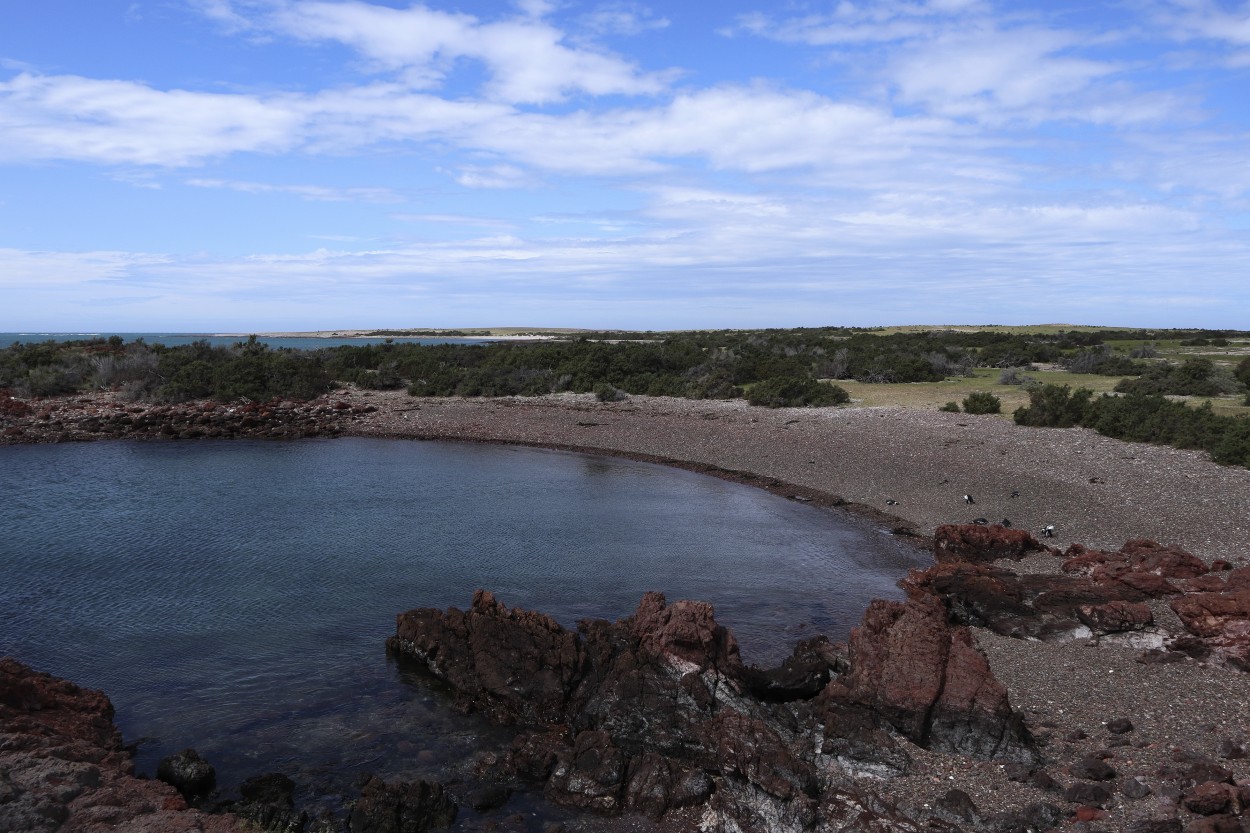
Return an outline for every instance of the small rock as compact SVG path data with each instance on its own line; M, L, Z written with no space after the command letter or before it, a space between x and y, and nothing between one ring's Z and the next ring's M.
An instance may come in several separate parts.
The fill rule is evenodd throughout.
M1116 777L1117 771L1103 760L1095 756L1086 756L1071 765L1067 771L1074 777L1097 781L1107 781Z
M1120 784L1120 790L1121 794L1130 799L1137 800L1147 797L1152 793L1151 788L1141 779L1135 777L1124 779Z
M937 809L943 814L965 822L974 822L978 814L975 804L970 796L964 791L957 789L951 789L937 801Z
M195 750L190 748L161 760L157 768L157 778L175 787L185 798L190 799L207 796L215 786L215 769L207 762L203 760Z
M1133 731L1135 727L1129 718L1117 718L1107 723L1106 727L1108 732L1118 735L1126 734Z
M1244 745L1230 738L1226 738L1219 744L1218 755L1222 758L1234 760L1247 758L1247 751Z
M1110 787L1102 784L1078 782L1069 786L1064 792L1064 799L1069 802L1079 804L1102 807L1110 800L1112 793Z

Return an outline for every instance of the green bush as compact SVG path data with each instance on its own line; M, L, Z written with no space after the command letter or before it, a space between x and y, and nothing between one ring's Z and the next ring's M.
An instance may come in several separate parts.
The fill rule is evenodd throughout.
M958 413L960 412L960 408L957 402L950 401L939 408L940 411L947 412Z
M1001 402L999 398L987 392L979 391L974 391L962 400L964 411L969 414L996 414L1001 412Z
M836 385L823 383L810 379L780 377L767 379L753 385L747 394L747 400L751 405L775 408L783 407L828 406L843 404L850 401L849 394L842 388Z
M594 386L593 392L597 400L601 402L616 402L628 399L628 394L624 391L608 383L600 383Z
M1092 396L1092 391L1082 388L1073 393L1067 385L1046 384L1029 390L1030 404L1017 409L1013 414L1014 421L1021 425L1041 427L1070 427L1081 424L1089 407Z

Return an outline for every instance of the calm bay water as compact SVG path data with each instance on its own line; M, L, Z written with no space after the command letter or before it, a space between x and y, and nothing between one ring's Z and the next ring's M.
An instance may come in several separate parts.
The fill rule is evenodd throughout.
M318 791L347 786L357 772L369 770L396 777L437 776L500 737L488 726L449 712L444 694L387 661L383 647L397 613L415 607L467 607L476 587L491 589L505 604L547 611L568 627L584 616L614 619L631 613L645 590L710 601L738 637L746 660L766 665L785 656L795 640L820 633L843 639L871 597L898 597L894 582L923 556L869 524L713 478L644 463L551 451L485 445L341 439L303 442L101 443L0 448L0 493L6 530L0 540L0 653L109 693L127 740L141 739L138 768L151 773L160 757L191 745L216 764L224 787L266 771L282 770Z

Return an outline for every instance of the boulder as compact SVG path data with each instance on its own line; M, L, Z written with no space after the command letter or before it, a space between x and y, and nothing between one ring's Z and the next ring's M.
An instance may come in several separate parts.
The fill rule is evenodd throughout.
M934 535L934 556L938 563L957 561L984 563L1004 559L1019 560L1032 553L1048 551L1046 547L1030 535L1027 531L998 525L960 524L939 526Z
M421 833L450 825L456 818L458 807L445 793L441 785L423 781L389 784L374 776L367 781L351 811L348 821L348 830L352 833Z
M206 797L216 786L216 773L213 766L201 758L195 749L186 749L174 755L168 756L159 762L156 773L159 779L174 787L186 798L190 800Z
M413 610L398 616L396 635L387 642L389 648L419 659L457 691L458 702L463 708L483 711L498 722L531 725L561 723L564 719L569 695L586 669L586 657L576 633L568 631L545 614L508 609L487 591L476 592L468 613L453 608L444 613L434 609Z
M875 600L870 605L860 626L854 629L849 643L852 669L847 685L852 699L873 709L895 728L923 747L989 759L1030 762L1037 758L1034 743L1020 716L1011 709L1005 687L992 675L986 658L973 644L968 628L948 625L946 607L933 595L916 593L904 603Z

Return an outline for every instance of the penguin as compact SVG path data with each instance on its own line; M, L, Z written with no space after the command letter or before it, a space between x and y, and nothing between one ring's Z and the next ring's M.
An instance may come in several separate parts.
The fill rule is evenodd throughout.
M975 504L976 502L973 497L969 494L964 494L963 498L966 504Z

